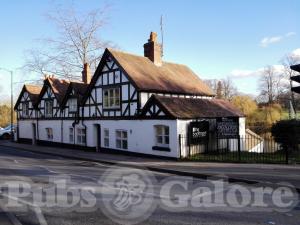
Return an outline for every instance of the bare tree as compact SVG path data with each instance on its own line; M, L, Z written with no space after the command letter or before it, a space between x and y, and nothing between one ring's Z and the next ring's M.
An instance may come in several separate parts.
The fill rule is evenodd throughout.
M232 81L228 76L227 78L222 80L223 94L223 98L229 100L231 100L236 94L237 96L237 89L234 85Z
M105 16L108 10L108 5L102 9L97 9L84 14L77 12L72 5L67 9L57 9L47 14L49 21L54 24L57 29L57 33L54 37L40 39L39 41L43 46L47 46L46 49L38 48L27 51L26 58L27 58L25 67L30 71L45 75L50 73L70 79L79 77L84 63L89 63L91 70L95 70L101 58L103 51L106 47L113 47L111 42L102 40L100 37L100 32L106 23L106 18Z
M266 102L271 104L277 101L278 96L281 92L282 88L280 85L281 83L281 79L280 77L275 70L276 69L272 66L269 65L265 67L261 77L259 81L260 85L259 86L261 98L262 97L268 101Z
M228 77L225 79L218 80L214 79L210 80L205 80L205 83L215 92L216 96L216 98L223 99L231 100L233 96L234 96L238 93L237 89L230 78Z

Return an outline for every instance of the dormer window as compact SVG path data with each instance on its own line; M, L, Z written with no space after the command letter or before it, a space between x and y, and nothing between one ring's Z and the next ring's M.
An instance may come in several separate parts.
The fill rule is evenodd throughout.
M69 101L69 112L73 113L77 112L77 99L75 98L70 98Z
M28 117L29 115L29 103L28 102L24 102L22 105L22 116L24 117Z
M45 101L45 116L48 117L52 117L53 111L53 101L51 100L47 100L49 101Z
M120 106L120 88L118 87L116 88L108 88L103 90L103 100L104 108L108 109L112 109L119 108Z

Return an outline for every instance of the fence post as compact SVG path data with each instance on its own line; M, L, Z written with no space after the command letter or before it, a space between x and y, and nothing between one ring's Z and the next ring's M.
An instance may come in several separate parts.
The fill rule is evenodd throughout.
M240 135L238 135L238 159L240 163L241 161L241 148L240 143L241 145Z
M181 134L179 134L179 158L180 160L182 156L182 152L181 139Z
M285 158L286 164L289 164L289 157L288 146L285 146L285 154L286 160Z
M189 150L188 155L190 158L191 154L191 145L189 137L187 137L188 145Z

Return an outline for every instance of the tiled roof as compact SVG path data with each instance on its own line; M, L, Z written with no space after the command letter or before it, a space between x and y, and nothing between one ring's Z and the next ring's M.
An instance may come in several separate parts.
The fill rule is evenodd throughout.
M51 77L47 77L49 78L46 78L45 82L48 82L50 85L56 97L60 104L61 104L67 91L68 87L70 83L69 81L59 79Z
M125 71L138 88L140 90L151 92L171 93L186 94L191 94L209 96L214 96L213 92L191 69L184 65L165 62L163 62L162 66L157 66L150 60L146 57L139 56L109 49L107 49L115 59Z
M38 100L38 98L42 88L41 86L35 85L25 84L24 87L27 92L28 92L30 100L32 101L33 105L35 105Z
M151 97L153 101L157 101L160 106L161 106L173 117L181 119L206 118L227 117L244 117L244 114L230 103L229 101L218 99L210 99L188 98L168 97L156 95L154 95Z

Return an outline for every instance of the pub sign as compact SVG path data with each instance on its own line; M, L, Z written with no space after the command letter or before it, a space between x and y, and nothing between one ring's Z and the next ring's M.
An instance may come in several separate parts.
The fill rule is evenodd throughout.
M239 135L239 118L217 118L216 129L217 127L217 133L218 137L223 138L237 138Z
M192 144L206 143L209 139L209 122L205 120L201 121L199 121L191 122L189 126L189 131L188 135L189 139L189 143Z

